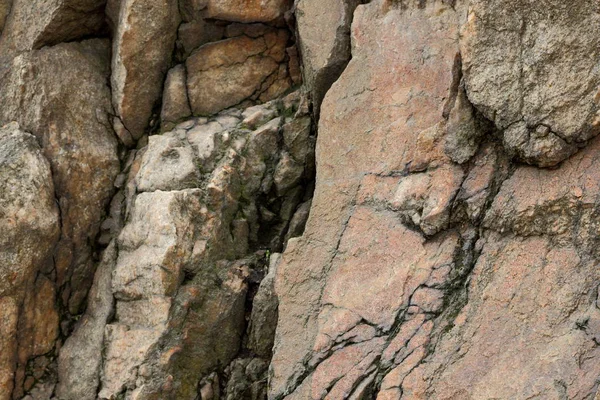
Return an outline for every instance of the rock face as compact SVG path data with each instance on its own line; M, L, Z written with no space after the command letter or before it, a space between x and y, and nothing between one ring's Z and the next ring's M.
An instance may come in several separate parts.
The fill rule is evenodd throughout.
M317 150L317 186L303 239L291 240L278 271L276 290L279 300L279 321L272 366L271 396L278 399L288 394L290 398L360 398L358 391L375 384L375 378L401 360L396 353L406 346L405 355L422 348L432 326L429 315L441 312L449 280L465 267L453 259L468 233L447 230L452 202L464 178L463 169L453 166L443 150L446 123L443 112L455 89L453 69L458 52L458 14L441 2L408 11L399 6L388 9L381 1L357 8L353 27L354 45L352 60L326 97L322 107ZM414 209L414 217L402 224L404 211ZM430 55L425 62L418 55L427 50ZM420 359L416 351L409 361L416 364ZM404 73L388 73L393 67ZM418 332L414 345L408 341ZM431 239L426 237L444 231ZM392 49L408 49L398 53Z
M0 277L2 282L0 286L0 328L2 351L0 355L0 399L9 399L14 386L14 373L23 361L22 353L28 354L30 350L37 355L41 355L50 350L56 337L57 321L51 319L57 317L54 307L54 293L37 292L43 304L30 304L32 298L27 292L37 290L36 279L42 267L51 260L53 249L59 237L59 217L58 208L54 200L54 190L49 162L45 158L34 136L22 131L16 122L0 128L0 221L0 228L3 233L0 239ZM45 307L50 307L50 311L45 317L50 319L52 326L33 320L31 315L25 315L19 321L20 305L25 300L25 309L32 313L41 314L40 318L44 318ZM28 332L29 337L16 333L27 324L32 330ZM32 335L35 339L31 344L35 348L27 349L25 345ZM50 328L44 333L44 327Z
M541 166L556 165L574 153L578 146L600 133L600 118L597 94L600 78L596 60L600 51L597 29L600 25L600 6L595 1L579 1L568 4L558 1L543 3L536 2L490 1L471 1L467 23L463 27L461 43L466 86L472 103L503 132L503 141L508 150L529 163Z
M597 0L511 0L177 0L0 0L0 400L202 400L597 399L600 372L599 237L600 218L600 4Z
M597 5L581 0L564 16L562 3L541 11L532 3L472 2L468 9L459 3L451 7L443 2L375 2L359 7L354 15L352 60L323 102L317 149L317 185L310 217L303 238L291 241L278 270L276 289L279 300L279 319L272 365L271 398L311 398L444 399L594 397L598 371L593 361L580 368L575 359L596 360L594 340L596 279L594 240L587 232L595 227L594 205L585 206L587 193L595 193L595 184L584 183L593 173L594 143L555 171L540 171L531 167L511 167L503 151L539 165L552 165L573 153L551 159L546 152L534 160L508 142L503 117L510 107L518 107L512 116L532 126L571 124L570 144L592 138L595 103L597 61L585 59L570 68L587 70L585 83L563 74L555 86L538 80L542 67L558 78L562 65L536 60L538 71L519 67L534 43L551 54L558 42L539 41L543 31L544 18L561 14L559 27L598 19ZM503 148L491 143L478 146L490 132L478 111L492 120L503 135ZM498 39L497 32L512 31L501 24L517 23L516 32L530 39ZM517 98L545 106L544 121L532 103L519 109ZM515 71L514 87L507 84L505 71ZM536 151L554 151L551 146L534 144ZM568 98L548 93L554 90L569 92ZM588 30L586 44L599 38ZM565 87L572 84L581 89L576 93ZM460 57L465 74L461 84ZM525 15L522 24L513 15ZM558 116L571 109L565 120Z
M108 42L101 40L92 40L79 43L63 44L22 55L15 58L0 81L0 123L6 123L16 119L25 130L34 134L42 145L44 154L52 165L55 190L61 210L62 234L55 256L56 277L58 286L63 288L63 300L72 313L77 313L93 279L93 265L91 244L99 229L104 209L113 191L113 181L119 170L115 136L110 129L108 116L112 111L110 104L110 93L106 83L108 72Z
M19 296L17 302L21 306L16 316L18 320L18 353L14 383L13 397L17 398L41 378L52 359L44 355L54 350L59 331L59 312L66 315L79 313L88 291L94 273L93 243L113 189L113 181L119 170L116 141L109 127L110 93L106 83L108 75L108 42L103 40L92 40L79 43L71 43L22 54L12 60L0 77L0 124L16 120L24 130L32 133L41 145L41 151L50 166L36 182L34 193L39 202L51 204L43 207L38 204L31 213L31 218L39 218L39 227L32 226L23 231L9 229L15 236L5 237L14 245L20 243L25 246L18 252L32 259L15 263L16 275L11 273L7 281L15 283L21 273L26 273L30 282L27 288L12 288ZM54 222L52 229L46 228L48 207L54 212L60 207L60 222ZM9 180L2 194L19 193L18 187ZM36 256L37 251L50 253L44 259ZM2 252L11 248L3 245ZM27 189L21 194L26 197ZM37 363L34 370L31 363ZM18 168L25 170L33 167Z
M266 282L258 291L258 305L250 330L246 333L246 302L256 291L256 276L264 275L265 253L255 251L263 245L279 250L296 209L303 200L312 169L314 140L310 135L310 119L295 92L282 100L255 107L244 112L232 109L211 118L192 119L161 135L150 136L148 145L136 153L120 196L123 212L111 217L124 219L123 229L106 251L91 295L95 301L62 350L59 360L59 395L65 399L112 398L119 395L158 398L194 399L199 382L216 370L227 375L224 371L239 353L256 355L235 363L261 363L264 367L245 380L245 386L232 382L230 398L248 386L266 394L265 378L275 325L264 326L276 320L276 301ZM290 162L286 156L294 161L294 178L277 187L275 176L281 164ZM116 299L114 320L109 320L112 298ZM104 357L102 365L87 361ZM287 144L283 135L298 138ZM266 199L259 209L258 199ZM76 352L84 346L86 352Z

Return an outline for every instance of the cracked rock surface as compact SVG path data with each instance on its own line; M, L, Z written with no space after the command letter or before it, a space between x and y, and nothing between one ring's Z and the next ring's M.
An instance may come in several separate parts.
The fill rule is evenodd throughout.
M549 399L590 400L600 398L600 283L598 239L600 232L600 3L596 0L295 0L0 0L0 400L420 400Z

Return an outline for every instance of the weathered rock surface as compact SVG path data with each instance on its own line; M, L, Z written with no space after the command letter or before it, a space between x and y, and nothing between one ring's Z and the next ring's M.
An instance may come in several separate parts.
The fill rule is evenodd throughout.
M61 351L57 393L65 399L112 398L123 395L141 398L195 399L199 383L213 390L211 374L216 371L226 382L236 375L236 365L263 365L258 369L249 368L242 384L232 380L228 398L235 399L238 393L250 390L266 393L266 374L277 314L277 301L273 298L272 274L258 290L259 277L264 276L264 251L255 253L261 246L282 246L288 225L303 197L313 159L307 155L314 149L314 136L311 140L310 118L299 104L301 98L293 93L288 98L243 111L232 109L210 118L192 119L161 135L150 136L148 145L135 153L135 160L128 165L118 200L123 206L115 206L110 225L123 226L114 245L108 245L90 297L96 303L90 307ZM274 176L285 154L304 154L301 178L284 190L276 190ZM246 305L257 293L258 305L252 317L246 310ZM233 361L240 352L245 353L244 361ZM283 132L288 136L300 139L286 143ZM257 201L267 199L259 211ZM265 118L257 118L261 106ZM95 361L101 351L102 364ZM87 351L76 352L83 345Z
M18 56L11 63L8 70L0 79L0 124L17 120L24 129L35 135L41 144L44 154L51 164L56 195L61 211L61 238L54 256L57 286L62 288L63 301L72 313L77 313L87 293L93 277L92 244L98 231L105 208L113 192L113 182L119 170L116 139L110 127L109 116L112 112L109 89L106 84L108 73L108 42L103 40L91 40L80 43L63 44Z
M4 0L0 1L0 34L2 33L6 19L10 11L12 4L12 0Z
M173 52L180 19L177 2L164 0L122 0L113 6L115 25L113 48L111 85L113 103L117 114L125 127L136 141L142 136L149 124L153 110L162 92L163 80L168 70Z
M573 154L594 133L595 103L597 60L582 57L597 50L586 46L597 37L571 49L576 65L586 71L581 80L560 69L566 65L553 50L560 47L556 30L596 20L597 6L585 1L570 5L568 14L562 3L540 5L526 2L472 2L469 9L459 2L451 7L445 2L374 2L357 8L353 30L352 60L323 103L317 147L317 187L304 237L290 241L277 274L276 289L279 300L279 318L273 359L270 394L271 398L302 399L372 398L383 399L594 398L597 390L597 298L596 203L596 139L555 171L511 165L503 151L539 166L554 165ZM510 145L516 124L540 133L530 144ZM503 144L484 143L489 130L478 111L492 120L504 136ZM566 133L572 127L567 153L555 146L550 132ZM557 56L527 64L528 50L540 47ZM521 36L502 39L514 22ZM461 51L465 76L463 84L457 67ZM517 121L502 122L513 106ZM517 78L513 79L501 71L516 71ZM549 84L543 75L558 79ZM523 25L515 15L526 16ZM541 134L540 126L552 127ZM543 22L554 17L556 24Z
M318 116L320 106L325 94L344 69L351 57L350 44L350 26L354 11L361 2L360 0L333 0L325 8L320 0L299 0L296 5L296 14L300 50L302 55L304 67L304 81L311 92L315 112Z
M46 45L53 45L63 42L71 41L95 34L101 33L105 25L104 16L104 7L107 0L44 0L40 1L16 0L9 1L3 0L0 4L0 45L0 54L7 55L40 48ZM4 32L1 27L6 20Z
M0 0L0 400L188 399L192 400L395 399L598 399L600 331L598 252L600 180L600 94L600 4L594 0L557 1L459 0L335 0L331 2L278 0L41 0Z
M310 215L303 238L291 240L278 271L276 290L279 300L279 322L272 365L271 394L272 398L348 398L363 381L368 387L380 372L376 360L393 365L395 354L410 338L397 333L405 320L421 319L422 323L440 311L446 282L463 267L453 259L463 240L458 232L448 232L429 240L402 224L398 214L387 207L397 199L396 191L406 189L406 179L419 181L418 173L440 174L448 188L425 184L442 192L431 197L431 230L424 229L428 235L446 228L454 191L459 191L463 173L460 167L453 167L443 151L444 123L443 112L454 85L453 67L458 50L458 15L452 8L438 1L423 8L392 8L386 11L384 2L374 2L366 6L359 6L355 15L353 56L347 68L328 94L323 103L317 147L317 186ZM456 179L447 180L446 171L459 170ZM395 174L406 169L417 174L404 177ZM387 349L396 342L403 343L397 350ZM424 60L418 55L425 51L431 56ZM423 287L432 288L421 293Z
M223 39L225 32L225 27L213 22L209 22L202 18L186 22L181 24L178 30L178 35L177 46L180 53L179 57L183 60L187 59L192 52L199 47L207 43L213 42Z
M186 62L188 94L192 111L195 115L205 115L212 114L245 101L268 101L281 95L292 85L285 62L286 50L289 35L286 30L263 27L256 35L248 36L244 35L205 45L193 52Z
M173 129L176 123L190 117L192 114L189 101L187 87L187 75L184 65L179 65L169 70L165 83L161 115L162 130L168 130Z
M58 364L58 373L59 383L56 389L56 394L60 399L71 400L91 400L96 398L103 356L102 352L105 326L113 312L114 301L112 293L111 282L112 269L116 260L116 247L113 242L104 252L102 261L96 271L94 282L88 297L88 308L72 334L66 341L61 349Z
M600 45L600 5L594 0L585 0L566 3L559 1L542 2L525 1L483 0L470 2L468 21L462 29L461 45L466 86L469 99L489 119L495 122L498 128L504 131L504 142L507 149L529 163L541 166L553 166L572 155L579 145L600 133L600 107L597 94L600 83L600 72L597 67Z
M55 202L50 164L44 156L34 136L21 130L16 122L0 127L0 224L0 266L0 303L1 307L0 316L1 349L0 356L0 399L10 399L15 384L23 384L21 376L14 377L18 369L23 374L25 364L31 355L41 355L51 350L57 335L58 321L54 308L55 298L53 285L42 275L40 284L35 283L38 274L51 260L54 248L59 237L60 228L58 208Z
M2 267L0 273L2 284L0 284L0 296L23 296L18 292L34 279L41 266L51 255L59 234L59 216L54 196L54 188L50 165L43 155L42 151L33 135L23 132L17 123L12 123L0 128L0 191L2 208L1 221L3 234L0 239Z

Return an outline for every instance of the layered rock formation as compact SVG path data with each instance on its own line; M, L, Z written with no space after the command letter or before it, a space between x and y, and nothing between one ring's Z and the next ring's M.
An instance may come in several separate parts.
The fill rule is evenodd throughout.
M205 400L272 399L592 399L598 397L600 325L597 235L600 225L598 160L600 124L600 4L595 0L554 1L462 0L296 0L178 0L41 1L0 0L0 373L0 400L175 399Z

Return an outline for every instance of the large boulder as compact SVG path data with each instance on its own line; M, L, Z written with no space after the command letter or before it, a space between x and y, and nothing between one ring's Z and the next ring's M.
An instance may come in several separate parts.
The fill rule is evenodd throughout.
M55 192L61 212L61 238L54 256L57 285L63 288L63 303L74 313L78 312L90 286L93 276L92 244L98 231L105 208L113 192L113 182L121 166L117 154L117 142L110 126L109 116L112 112L110 101L110 91L107 85L109 45L107 40L90 40L79 43L70 43L22 54L14 59L0 78L0 123L18 121L24 129L35 135L52 167Z
M569 2L555 1L546 2L499 0L477 0L470 3L468 19L462 30L461 48L467 93L472 103L502 131L505 147L526 162L541 166L553 166L572 155L580 145L600 133L600 107L597 94L600 83L600 71L597 61L600 55L600 5L595 0L582 0Z
M139 139L149 125L153 110L161 96L164 78L170 65L180 20L177 1L159 0L114 0L109 3L111 7L109 17L114 18L114 35L112 57L112 74L111 78L113 103L117 114L125 127L134 139Z
M289 35L286 30L265 27L256 34L244 35L204 45L193 52L186 62L188 94L192 111L195 115L209 115L246 101L267 101L278 97L290 87L291 83L286 64L286 48Z

